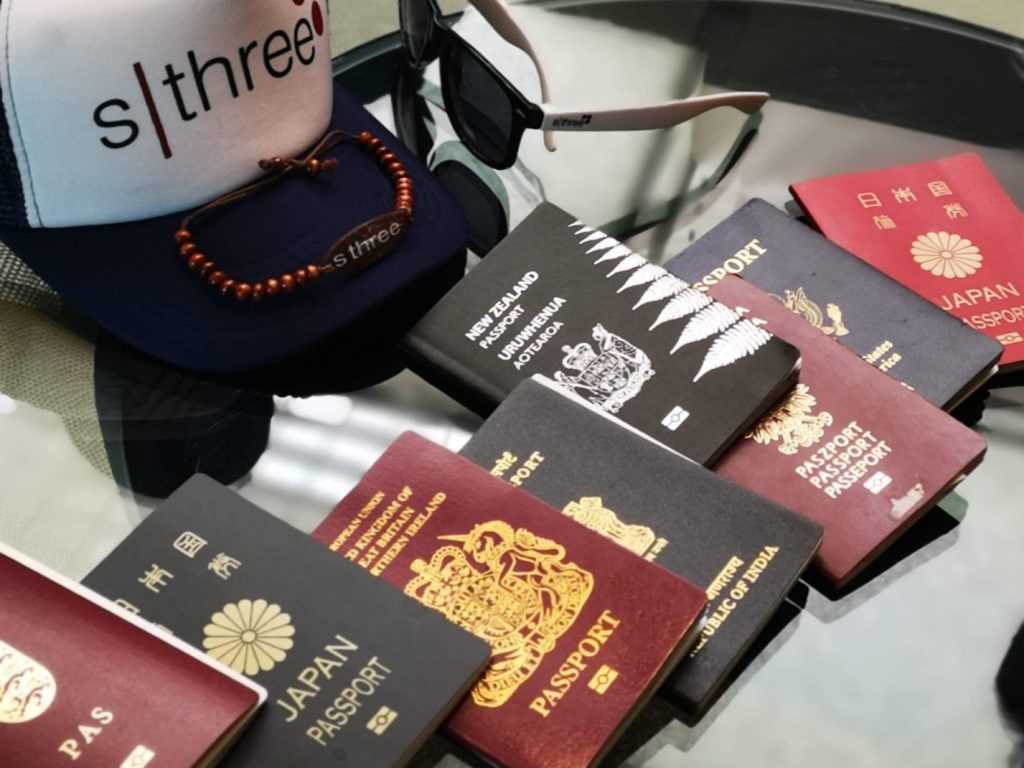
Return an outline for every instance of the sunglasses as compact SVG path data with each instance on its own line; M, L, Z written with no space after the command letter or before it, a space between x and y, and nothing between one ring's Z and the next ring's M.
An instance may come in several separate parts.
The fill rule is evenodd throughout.
M714 108L729 106L748 114L755 114L770 97L765 92L730 92L664 102L656 105L618 109L562 110L552 107L547 78L540 60L524 31L513 18L503 0L470 0L471 4L502 38L528 55L537 70L543 103L539 105L529 100L480 53L450 28L435 0L399 0L402 42L409 63L420 70L440 58L442 92L446 110L456 133L469 150L480 160L499 170L514 165L525 129L542 129L547 150L556 151L553 131L610 131L663 129L675 126Z

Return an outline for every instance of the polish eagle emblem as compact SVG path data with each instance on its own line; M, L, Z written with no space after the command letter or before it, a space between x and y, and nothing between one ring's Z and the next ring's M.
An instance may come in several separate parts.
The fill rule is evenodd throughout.
M746 437L761 445L769 445L776 442L780 443L778 447L779 452L786 455L795 455L800 449L809 447L820 441L824 434L824 429L833 423L832 414L823 411L815 416L812 412L818 402L804 383L798 383L780 406L760 421Z

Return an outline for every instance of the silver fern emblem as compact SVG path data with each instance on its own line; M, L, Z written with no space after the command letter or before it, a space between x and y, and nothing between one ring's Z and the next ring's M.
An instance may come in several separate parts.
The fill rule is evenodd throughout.
M632 253L631 249L627 246L620 244L613 247L594 262L594 264L599 264L603 262L619 259Z
M758 325L763 321L742 319L727 330L713 342L694 381L696 383L706 374L712 371L729 365L744 357L751 355L771 341L772 335Z
M670 301L665 306L649 330L653 330L664 323L684 318L697 312L712 303L712 299L706 294L687 286Z
M740 315L719 302L713 302L699 312L685 327L670 354L674 354L678 349L689 344L706 339L725 330L740 320Z
M646 304L663 300L680 293L688 287L688 284L669 273L658 279L648 287L637 303L633 306L633 311Z
M606 237L586 251L587 254L591 254L596 251L605 250L614 246L620 245L619 241L614 238Z
M608 237L606 234L599 230L595 230L588 228L590 232L587 236L580 241L580 244L586 244L586 243L604 239Z
M662 266L646 263L630 275L628 281L616 292L621 293L631 288L651 283L669 274Z
M648 263L647 260L642 256L638 254L631 254L620 261L606 277L611 277L617 274L628 271L637 269Z

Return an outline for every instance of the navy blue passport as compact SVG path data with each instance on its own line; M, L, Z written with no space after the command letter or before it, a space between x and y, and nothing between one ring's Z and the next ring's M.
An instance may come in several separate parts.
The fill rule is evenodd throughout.
M913 389L935 405L950 410L994 374L1002 349L1000 344L972 328L766 202L755 198L665 265L674 274L703 292L729 274L738 274L784 303L788 308L884 372Z
M749 491L668 450L596 408L538 379L521 382L460 453L497 476L527 491L569 517L681 577L705 588L709 599L708 619L696 646L662 686L660 693L694 716L699 716L714 700L731 670L765 625L817 551L823 535L821 526Z
M614 238L577 220L552 204L541 204L413 328L403 342L413 370L467 406L486 416L521 381L539 373L696 462L709 466L796 382L800 351L741 314L695 290Z
M403 765L477 680L490 658L490 648L483 642L297 530L205 476L197 475L167 499L82 582L265 687L270 694L266 705L221 765L278 768L283 766L369 768Z

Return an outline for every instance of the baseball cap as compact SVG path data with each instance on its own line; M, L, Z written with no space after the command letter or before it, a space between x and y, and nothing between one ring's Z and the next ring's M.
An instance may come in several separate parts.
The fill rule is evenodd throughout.
M443 292L442 283L421 279L465 258L466 224L456 204L408 151L332 79L326 1L322 0L137 0L133 2L58 0L0 4L0 240L71 304L121 340L165 362L204 372L229 373L262 368L306 352L408 289ZM360 273L327 275L313 284L257 305L228 299L187 269L173 237L186 213L262 177L259 159L299 157L335 128L354 135L367 130L398 156L415 185L416 218L397 251ZM339 167L313 178L297 174L204 218L192 234L204 253L238 281L257 282L318 263L330 244L353 228L392 210L394 191L391 180L370 157L349 142L329 151ZM391 320L400 322L406 301L394 305Z

